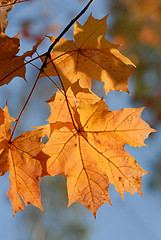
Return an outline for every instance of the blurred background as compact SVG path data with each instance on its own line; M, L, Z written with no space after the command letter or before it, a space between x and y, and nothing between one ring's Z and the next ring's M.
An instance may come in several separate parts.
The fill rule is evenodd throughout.
M40 185L42 193L42 203L45 213L30 205L22 212L17 213L15 217L12 216L12 207L6 194L9 188L9 174L0 177L0 234L2 239L9 240L85 240L103 240L107 239L114 240L118 239L122 240L152 240L161 240L161 126L161 15L161 0L95 0L88 10L78 21L83 24L91 12L95 18L100 19L110 12L107 22L108 28L107 39L114 43L121 44L120 49L121 53L131 59L137 66L135 74L129 80L129 87L131 96L126 93L111 91L107 97L102 89L103 84L95 80L93 81L92 88L95 93L105 98L110 110L117 110L126 107L136 107L147 106L142 115L143 119L149 123L151 127L155 128L158 132L153 134L145 141L147 146L139 148L134 148L127 145L126 149L150 175L144 176L142 182L143 199L139 194L131 195L125 192L125 200L124 202L111 184L110 189L110 194L112 205L104 204L98 211L96 221L91 212L77 202L67 209L68 199L67 201L66 180L61 176L51 177L47 177L42 180ZM57 36L77 13L87 4L88 0L31 0L23 3L16 4L12 10L8 15L8 25L5 32L8 36L12 37L16 35L20 32L21 48L19 54L31 49L37 38L43 35ZM43 78L39 82L35 91L23 115L16 131L17 136L30 129L30 127L45 124L50 112L49 106L45 101L49 99L56 90L52 83L47 78ZM37 75L37 70L33 67L28 65L26 75L28 82L27 84L22 78L14 78L9 85L0 87L0 107L4 109L7 99L10 115L16 119L30 91ZM45 40L38 50L39 54L44 53L49 47L49 41ZM64 37L73 40L72 27L69 32ZM33 63L41 67L41 62L38 60ZM58 82L56 78L53 79Z

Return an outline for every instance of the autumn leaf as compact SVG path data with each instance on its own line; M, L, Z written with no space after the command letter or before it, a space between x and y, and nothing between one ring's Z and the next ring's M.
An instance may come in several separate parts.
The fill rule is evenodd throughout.
M54 111L51 111L51 113L48 119L48 120L50 123L54 123L60 121L66 123L71 121L71 116L69 111L67 111L67 101L68 98L69 103L70 110L73 111L80 101L85 101L83 102L92 104L96 103L99 99L99 97L98 97L92 92L88 89L82 89L78 86L80 85L79 84L75 85L74 90L76 93L77 94L73 94L73 91L69 88L66 94L66 95L67 99L65 97L65 93L62 91L60 93L60 91L55 94L47 101L45 102L49 103L51 109L55 108L54 109ZM78 90L83 90L83 92L77 90L80 89Z
M11 130L10 130L12 118L9 115L7 107L0 110L2 114L0 118L0 170L2 176L8 171L10 172L10 183L11 187L8 192L8 196L13 206L13 214L15 215L16 212L24 209L24 207L31 203L36 206L42 209L40 198L39 179L42 174L42 167L40 161L36 159L37 155L40 153L43 146L44 145L41 140L44 135L43 129L38 130L34 130L26 132L20 136L17 137L10 142L9 140L11 135Z
M15 0L1 0L0 3L0 33L3 32L5 32L5 30L8 24L7 17L8 19L8 12L12 10L13 7L16 2Z
M74 107L74 103L68 99L71 113L72 115L70 121L68 114L69 109L66 104L66 110L62 99L58 104L58 98L60 94L59 92L57 97L55 96L56 101L53 102L49 101L51 109L51 116L54 116L54 112L56 112L56 118L49 117L49 122L51 130L51 135L43 150L50 157L47 161L47 170L50 175L64 174L67 178L67 182L69 201L69 205L76 201L80 202L93 212L94 216L96 216L96 212L103 203L110 203L109 193L108 195L109 182L115 185L116 191L120 193L123 198L124 191L127 191L133 194L137 192L142 195L141 186L141 177L148 173L142 169L136 161L124 148L125 144L129 144L130 146L139 147L144 145L144 139L148 137L148 134L156 130L151 129L148 124L141 119L141 113L144 108L132 109L132 108L115 111L109 111L107 106L102 99L94 104L85 103L80 101L77 107ZM68 122L64 123L65 114ZM61 109L58 116L57 112L58 108Z
M107 21L107 16L100 20L93 18L91 14L87 21L83 26L77 22L75 23L74 30L74 35L75 43L73 40L61 39L56 45L51 53L51 57L57 69L63 80L63 84L66 89L78 80L82 88L90 88L92 81L94 78L100 81L104 82L104 88L107 94L111 90L124 91L128 92L128 88L127 83L128 78L133 72L134 68L134 64L128 59L120 53L118 49L119 45L113 44L108 41L105 36L107 30L106 19ZM50 76L56 76L57 74L53 67L53 65L49 60L46 68L45 73ZM54 42L55 38L51 38L51 42Z
M25 66L24 61L27 56L31 56L30 57L34 54L36 49L41 42L41 40L35 45L31 51L28 51L21 56L17 56L16 54L18 53L20 49L20 44L18 35L12 38L9 37L3 33L1 33L0 36L0 82L0 86L7 84L16 76L24 78L26 80L25 76L26 70Z

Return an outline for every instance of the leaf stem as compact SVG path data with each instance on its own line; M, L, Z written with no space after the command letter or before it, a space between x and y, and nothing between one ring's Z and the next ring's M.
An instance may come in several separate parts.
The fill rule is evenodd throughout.
M48 58L50 58L50 54L53 48L59 41L63 36L71 27L86 11L92 3L95 0L90 0L87 4L77 16L73 19L71 21L60 34L50 46L47 52L45 53L46 57L43 64L41 68L41 72L43 72L44 68L46 67Z
M69 113L71 117L71 119L75 129L77 130L77 127L76 127L74 119L70 108L68 99L66 93L66 91L64 87L63 82L57 69L54 63L51 58L51 55L49 55L49 59L50 59L52 64L54 68L61 83L63 89L65 100L66 98L67 108L68 106Z
M21 117L24 111L24 110L26 107L29 101L34 90L36 86L41 72L39 72L39 73L36 80L30 93L21 111L19 115L13 130L10 138L9 142L11 142L13 136L18 124Z

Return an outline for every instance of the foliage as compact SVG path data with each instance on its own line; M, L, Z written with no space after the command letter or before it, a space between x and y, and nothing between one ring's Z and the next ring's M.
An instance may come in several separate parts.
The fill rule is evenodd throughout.
M1 109L0 126L0 160L1 174L4 175L8 170L10 173L10 182L11 186L8 195L13 206L13 214L22 209L30 203L42 209L40 195L39 182L45 176L54 176L60 174L67 178L67 182L69 205L75 202L80 202L89 209L90 209L96 218L97 209L104 203L111 203L108 192L109 184L114 184L116 191L120 193L123 199L124 191L129 191L133 195L136 191L142 195L141 186L141 177L148 173L143 170L132 156L124 150L125 143L135 147L145 146L144 141L150 133L155 131L146 123L141 119L141 113L144 108L124 109L117 111L110 111L104 101L91 92L90 88L94 78L104 83L104 88L107 94L110 90L124 91L129 92L128 87L128 78L133 73L135 66L131 61L120 53L118 49L119 45L110 43L105 37L107 26L106 24L107 16L100 20L94 19L91 14L83 27L80 23L76 22L74 28L74 41L61 38L66 31L67 31L79 16L85 11L92 1L89 2L84 9L67 27L57 38L51 37L50 39L52 43L46 53L32 58L33 53L37 51L37 46L41 47L43 39L38 40L36 44L31 51L25 53L21 56L17 56L19 49L19 36L10 38L2 32L0 38L0 65L2 75L0 79L1 85L8 84L15 76L19 76L25 79L26 65L31 63L39 71L33 87L15 123L13 130L11 131L11 121L15 120L9 115L7 107ZM58 92L51 97L47 102L51 109L51 114L48 120L49 124L38 127L34 130L25 132L20 136L14 137L15 131L22 115L31 97L40 78L45 76L57 86ZM58 87L56 83L50 76L58 76L62 89ZM34 60L41 59L42 63L41 69L35 65ZM43 143L45 135L49 139L47 143ZM25 58L29 55L32 59L28 61Z

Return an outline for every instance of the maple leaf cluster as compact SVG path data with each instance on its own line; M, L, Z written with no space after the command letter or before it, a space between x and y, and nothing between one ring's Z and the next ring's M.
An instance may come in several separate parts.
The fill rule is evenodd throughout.
M8 196L13 206L14 215L17 211L21 210L30 203L42 209L39 182L45 176L52 176L60 174L67 178L67 183L69 202L68 206L77 201L81 203L90 210L91 210L95 217L98 209L103 203L107 203L111 204L108 189L111 184L115 185L115 189L123 197L125 190L132 194L139 192L142 196L141 185L141 177L148 173L141 168L134 158L124 149L125 144L136 147L140 147L144 145L144 141L150 133L155 131L145 122L141 118L141 113L144 108L128 108L116 111L110 111L106 103L91 91L92 80L96 79L103 82L106 94L112 90L129 92L128 87L128 78L132 74L135 67L133 63L119 52L118 45L110 43L105 37L107 29L106 23L108 15L100 20L93 18L91 14L83 27L80 23L76 22L74 28L74 40L60 39L47 59L45 68L39 74L35 84L41 78L45 76L58 76L62 86L62 88L47 101L51 109L51 113L48 119L49 124L37 128L12 139L14 131L17 126L19 119L15 122L15 128L11 133L11 122L15 120L9 115L7 105L4 109L0 109L0 172L3 176L8 170L10 173L10 183L11 187L8 192ZM17 56L20 44L18 36L10 38L1 32L0 39L0 85L8 84L14 77L18 76L25 79L25 58L34 54L40 42L35 45L31 51L25 53L21 56ZM45 145L42 140L45 135L50 139ZM46 55L41 55L41 61L45 61ZM51 42L55 41L56 37L50 37Z

